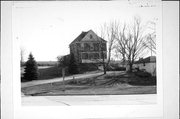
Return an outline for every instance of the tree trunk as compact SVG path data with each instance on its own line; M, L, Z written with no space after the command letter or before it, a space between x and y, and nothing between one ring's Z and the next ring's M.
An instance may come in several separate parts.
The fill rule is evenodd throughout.
M124 54L122 55L123 57L122 61L123 59L123 67L125 67L125 55Z
M103 64L104 74L106 74L106 67L104 62Z
M130 63L129 66L129 72L132 72L132 63Z
M104 68L104 74L106 74L106 68Z
M107 66L108 65L109 65L110 60L111 56L111 49L109 49L108 56Z

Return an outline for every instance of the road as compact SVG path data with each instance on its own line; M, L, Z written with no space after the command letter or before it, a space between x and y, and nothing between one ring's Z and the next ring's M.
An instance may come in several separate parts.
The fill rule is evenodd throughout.
M157 96L156 94L144 94L140 95L107 95L89 96L33 96L22 96L22 105L34 105L39 106L43 105L47 106L51 105L52 106L65 106L82 105L129 105L143 105L156 104L156 100Z
M60 78L56 78L47 80L39 80L35 81L25 82L21 83L21 87L24 88L22 87L27 87L41 84L52 83L62 81L63 79L61 76ZM75 78L84 78L96 76L104 74L102 73L104 72L99 72L97 73L92 73L84 74L80 74L74 75ZM111 72L107 72L107 74L114 73L124 73L121 71L109 71ZM73 78L73 76L68 76L64 78L66 79L64 80L69 80Z

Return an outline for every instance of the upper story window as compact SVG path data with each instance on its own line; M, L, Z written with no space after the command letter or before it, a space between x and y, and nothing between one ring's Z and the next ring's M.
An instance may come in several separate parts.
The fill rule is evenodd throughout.
M143 62L143 66L146 66L145 62Z
M106 51L107 50L106 45L106 43L102 43L102 46L101 47L103 51Z
M84 43L81 43L81 49L83 52L84 48Z
M88 59L88 53L82 53L82 59Z
M88 43L84 43L84 50L86 51L90 51L90 44Z
M90 33L90 39L94 38L93 37Z
M93 53L89 53L89 59L94 59Z
M93 43L94 51L99 51L99 43Z
M101 53L101 59L104 59L102 58L107 59L107 55L104 51L104 53Z
M94 59L99 59L99 53L94 53Z

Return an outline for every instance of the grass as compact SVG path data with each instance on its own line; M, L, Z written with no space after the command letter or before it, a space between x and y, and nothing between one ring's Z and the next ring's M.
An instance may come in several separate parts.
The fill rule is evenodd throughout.
M142 85L146 86L151 85L156 85L156 77L155 76L151 76L151 74L146 72L138 71L134 73L129 73L129 75L128 73L129 77L128 81L129 79L128 83L132 85Z
M38 79L41 80L51 79L59 77L63 76L62 75L62 73L61 73L59 68L56 66L51 66L53 67L43 68L38 68L39 74Z
M125 74L127 73L121 74L112 74L114 73L110 74L95 76L87 78L82 78L69 80L65 81L65 90L64 92L63 82L58 82L46 84L39 85L28 87L22 88L22 92L26 95L45 95L43 96L50 95L110 95L139 94L155 94L156 92L156 86L151 84L152 85L144 85L144 83L141 83L142 82L144 81L143 79L136 76L132 74ZM143 80L137 86L136 82L140 80ZM150 82L145 82L148 83Z

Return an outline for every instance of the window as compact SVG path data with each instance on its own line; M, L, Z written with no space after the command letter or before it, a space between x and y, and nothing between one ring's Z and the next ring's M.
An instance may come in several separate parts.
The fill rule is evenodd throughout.
M145 62L143 60L143 66L146 66Z
M99 59L99 53L94 53L94 59Z
M95 59L93 57L93 53L90 53L89 55L89 59Z
M99 51L99 43L93 43L94 51Z
M82 59L88 59L88 53L82 53Z
M93 51L94 49L93 45L94 44L90 43L90 50Z
M90 51L90 44L86 43L84 43L84 50L86 51Z
M92 39L92 35L90 33L90 39Z
M102 50L105 51L106 51L106 43L103 43L102 46Z
M84 49L84 45L85 44L81 43L81 48L82 52Z
M104 53L104 59L107 59L107 55L108 54Z
M101 58L102 60L104 56L104 59L107 59L107 55L105 51L104 53L101 53Z

